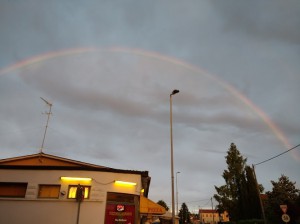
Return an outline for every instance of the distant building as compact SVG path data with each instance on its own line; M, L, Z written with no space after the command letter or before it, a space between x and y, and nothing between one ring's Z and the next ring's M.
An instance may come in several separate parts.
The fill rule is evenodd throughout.
M215 224L221 222L227 222L229 221L229 217L227 212L226 211L223 213L219 214L217 210L209 209L199 209L199 219L201 223L210 224Z
M148 175L148 171L139 171L115 169L72 160L42 153L0 160L0 223L17 223L30 224L34 223L53 224L109 224L120 223L143 224L147 218L157 215L161 215L165 213L165 209L147 198L151 179Z

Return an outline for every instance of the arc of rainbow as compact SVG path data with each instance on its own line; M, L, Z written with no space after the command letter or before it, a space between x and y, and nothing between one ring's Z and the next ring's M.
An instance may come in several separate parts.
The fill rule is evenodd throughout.
M227 83L221 79L193 65L181 60L168 56L163 55L155 52L146 51L139 49L115 47L108 48L102 49L92 47L90 48L77 48L51 52L32 57L28 59L20 61L12 65L6 67L0 70L0 75L11 72L12 71L18 69L53 58L62 57L64 56L78 54L94 52L118 52L139 55L146 57L154 58L163 61L172 63L201 74L217 82L221 86L228 91L242 102L249 108L253 111L261 118L274 134L283 144L287 148L291 148L291 144L289 142L287 138L281 130L268 116L265 112L264 112L249 99L238 91L235 87Z
M197 73L199 73L199 72L209 78L214 80L215 81L221 86L224 88L241 101L249 108L255 112L267 125L275 135L283 144L286 148L290 148L292 147L287 138L281 130L269 117L266 113L257 106L249 99L238 91L234 86L230 85L224 81L217 77L195 66L184 61L179 60L168 56L169 57L153 52L147 52L136 49L113 48L112 48L112 51L118 51L127 52L129 51L138 55L139 55L156 58L182 66Z

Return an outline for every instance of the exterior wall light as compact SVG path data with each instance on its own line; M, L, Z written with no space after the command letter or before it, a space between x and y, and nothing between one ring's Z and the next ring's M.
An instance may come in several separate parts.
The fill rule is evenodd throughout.
M61 180L66 181L91 181L92 179L93 178L81 177L60 177Z
M131 186L135 186L138 184L134 182L129 182L116 180L114 182L115 184L124 185Z

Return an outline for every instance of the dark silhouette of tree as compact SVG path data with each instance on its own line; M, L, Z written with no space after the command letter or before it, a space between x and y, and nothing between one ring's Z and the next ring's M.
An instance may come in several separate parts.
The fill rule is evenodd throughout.
M162 200L160 200L156 203L158 204L165 208L167 212L169 209L169 208L166 203Z
M283 213L279 206L284 204L288 206L287 213L292 220L288 224L296 223L296 220L300 218L299 209L297 205L300 195L300 190L295 187L296 182L291 182L287 176L283 175L278 179L278 182L272 181L271 182L273 186L272 191L266 192L267 197L265 209L267 218L271 223L282 223L281 217Z
M234 143L232 143L227 153L226 159L227 167L229 169L223 171L223 177L225 181L225 185L219 187L215 186L217 193L214 197L218 203L217 208L219 212L228 211L231 221L236 221L240 219L242 214L241 215L242 205L242 198L245 197L241 195L243 184L244 172L246 163L246 159L242 156Z
M213 196L218 202L217 209L219 213L226 211L228 212L231 221L235 221L249 219L261 219L261 208L259 198L259 194L257 190L257 186L253 171L251 167L246 164L247 159L242 156L234 143L232 143L227 153L226 160L227 166L227 170L224 170L223 175L222 175L225 181L225 185L219 187L215 186L217 193ZM263 191L263 187L260 184L259 188Z
M181 206L178 216L179 216L179 222L180 224L191 223L190 221L190 217L191 213L190 213L186 204L184 202Z
M263 187L262 185L258 186L259 188L258 190L257 188L257 184L255 179L253 170L251 167L247 166L246 165L245 171L247 183L246 187L247 197L247 198L245 202L247 203L247 214L245 218L248 219L262 219L262 210L259 197L260 197L260 193L262 193L264 188Z

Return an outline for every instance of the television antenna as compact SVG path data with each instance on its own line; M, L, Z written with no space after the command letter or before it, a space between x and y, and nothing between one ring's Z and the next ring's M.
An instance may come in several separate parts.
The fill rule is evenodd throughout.
M52 104L46 100L44 98L40 97L49 107L49 111L44 113L48 114L47 115L47 120L46 124L43 138L41 147L40 149L40 153L43 153L44 144L47 131L49 120L51 114L52 114L51 112Z

